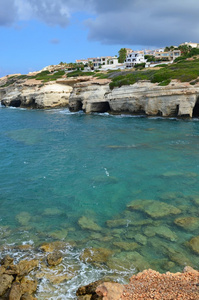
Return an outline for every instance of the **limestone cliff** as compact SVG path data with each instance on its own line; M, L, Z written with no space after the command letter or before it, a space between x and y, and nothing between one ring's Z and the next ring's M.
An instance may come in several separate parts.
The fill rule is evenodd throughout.
M190 117L195 116L199 116L199 84L191 85L188 83L182 83L176 80L172 80L168 86L160 86L147 81L140 81L132 85L119 87L112 90L109 87L110 79L98 79L86 76L75 78L63 78L53 82L43 83L37 80L31 79L15 83L8 86L2 86L0 89L0 100L2 105L9 106L39 108L45 108L64 107L68 106L71 111L83 110L87 113L94 112L104 112L108 111L114 113L145 114L149 116L163 116L167 117L174 116L186 116Z
M51 82L43 84L37 80L27 80L24 82L18 83L11 85L7 87L1 87L0 92L0 96L1 104L7 106L23 107L40 108L45 108L64 107L68 105L69 99L70 94L72 90L72 87L67 85L55 82Z
M174 80L167 86L162 87L147 81L141 81L132 85L124 86L110 90L107 82L100 83L98 79L98 82L92 82L74 85L73 91L69 99L69 106L71 110L77 110L81 108L87 113L92 112L99 112L110 111L114 113L121 113L144 114L151 116L158 115L167 117L170 116L193 116L193 114L197 114L197 102L199 95L199 85L192 86L188 83L182 83Z

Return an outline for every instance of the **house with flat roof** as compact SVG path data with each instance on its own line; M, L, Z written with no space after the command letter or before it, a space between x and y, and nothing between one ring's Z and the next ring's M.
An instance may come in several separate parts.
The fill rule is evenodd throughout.
M127 68L129 68L134 67L136 64L145 63L148 61L144 58L144 51L135 51L131 53L126 57L125 63Z

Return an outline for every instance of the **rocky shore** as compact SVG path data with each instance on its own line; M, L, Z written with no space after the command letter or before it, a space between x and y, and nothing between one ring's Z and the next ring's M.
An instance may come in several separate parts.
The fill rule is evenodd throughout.
M179 299L194 300L199 299L199 272L188 266L181 272L173 273L167 272L163 274L150 269L143 271L131 277L128 284L121 284L113 281L109 278L104 278L84 286L79 287L76 293L76 299L81 300L92 300L96 299L113 300L120 300L124 299L128 300L155 299ZM16 263L13 258L8 255L4 256L0 263L0 299L5 300L25 300L48 299L47 294L43 299L39 292L39 282L42 278L46 277L57 290L57 295L59 295L59 285L70 279L69 273L59 274L60 265L63 258L63 254L60 250L63 246L63 242L52 242L54 243L44 244L39 248L44 254L39 258L23 259ZM22 245L17 247L24 252L28 251L30 246L26 245ZM15 256L15 261L17 260Z
M153 270L149 269L132 276L130 279L129 284L125 285L120 284L115 282L107 282L97 281L86 286L78 288L77 294L78 300L92 300L96 299L111 300L123 300L121 299L130 300L148 300L171 299L180 300L184 299L189 300L194 300L199 299L199 272L187 266L184 269L182 273L172 273L168 272L165 274L161 274Z
M42 81L29 78L17 80L12 84L7 85L8 78L5 77L0 79L0 100L2 105L7 106L34 108L42 108L68 107L72 111L84 110L86 113L95 112L107 112L121 114L121 113L140 114L144 114L148 116L157 116L170 117L174 116L181 117L190 117L199 115L199 83L192 85L188 83L183 83L173 79L168 86L160 86L149 81L139 81L135 84L114 88L112 91L109 86L111 79L97 79L91 76L82 76L80 77L62 78L42 84Z

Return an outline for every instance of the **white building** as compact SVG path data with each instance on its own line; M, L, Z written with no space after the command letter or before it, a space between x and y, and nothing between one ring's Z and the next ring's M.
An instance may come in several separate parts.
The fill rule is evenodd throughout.
M193 48L199 48L199 44L197 43L190 42L186 42L179 45L181 46L186 45L187 46L191 46Z
M125 63L127 68L130 67L134 67L136 64L145 63L148 61L144 58L144 51L137 51L130 53L126 58Z

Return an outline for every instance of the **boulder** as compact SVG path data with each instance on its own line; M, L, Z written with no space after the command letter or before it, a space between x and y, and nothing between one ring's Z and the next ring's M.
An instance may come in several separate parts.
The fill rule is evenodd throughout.
M39 261L35 259L29 261L25 260L20 261L18 265L17 264L18 274L20 276L24 276L29 274L29 272L38 267L39 263Z
M20 300L22 295L22 291L21 284L18 282L14 282L12 285L9 295L9 300Z
M55 266L61 263L62 261L62 255L60 251L55 251L55 252L48 254L47 259L48 265L51 266Z
M12 258L8 255L7 255L1 260L0 264L1 262L1 266L2 265L5 267L7 267L13 264L13 258Z
M135 242L126 242L122 241L120 242L113 242L113 245L119 247L119 248L124 250L126 251L130 251L134 250L140 246Z
M9 288L10 288L12 283L14 279L15 278L11 275L3 274L1 275L0 276L0 296L2 296L8 289Z
M56 250L57 252L57 250L61 250L66 249L66 248L68 245L68 243L61 241L53 241L55 242L47 243L46 243L40 246L40 249L45 252L52 252Z
M32 294L36 292L37 288L37 280L31 280L24 277L23 279L22 277L21 284L22 294L29 293L27 294Z

